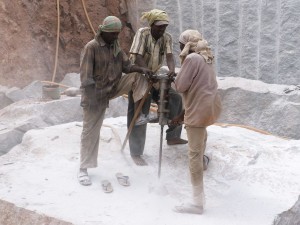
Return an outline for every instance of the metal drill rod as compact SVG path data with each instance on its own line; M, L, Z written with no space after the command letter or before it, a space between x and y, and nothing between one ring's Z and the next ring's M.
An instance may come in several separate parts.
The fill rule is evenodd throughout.
M161 174L162 154L163 134L164 125L166 125L168 124L168 120L167 116L169 112L168 107L168 102L167 97L170 85L170 77L166 74L162 75L158 75L154 78L157 79L159 82L159 86L160 96L158 104L158 109L159 123L161 126L160 140L159 159L158 174L158 178L160 178Z
M162 147L163 137L163 133L164 125L161 125L161 129L160 140L160 144L159 159L159 163L158 174L158 178L160 178L161 172L161 168L162 154Z

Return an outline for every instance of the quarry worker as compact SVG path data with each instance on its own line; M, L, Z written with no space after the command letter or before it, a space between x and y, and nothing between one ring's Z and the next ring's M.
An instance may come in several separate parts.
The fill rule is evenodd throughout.
M155 73L162 67L165 58L169 70L168 74L170 77L175 76L175 61L173 55L172 36L167 32L165 32L169 22L169 18L166 12L158 9L154 9L150 11L142 13L141 20L147 20L149 27L140 28L136 33L130 50L130 58L132 62L140 66L147 67ZM143 121L137 120L136 124L133 128L129 138L130 154L134 161L138 165L145 165L147 164L141 156L143 155L146 137L147 122L150 120L148 116L151 103L151 100L158 101L158 95L159 91L153 87L145 104L143 105L142 112L145 116ZM180 95L172 88L169 92L169 120L181 113L182 109L182 100ZM176 126L171 124L166 132L167 145L185 144L188 142L180 138L182 129L181 125ZM132 91L129 94L129 101L127 119L128 128L129 127L135 112L134 102L132 96Z
M175 80L175 86L177 91L183 94L184 110L181 115L173 119L172 123L179 123L184 122L187 133L189 150L188 152L189 162L189 169L193 192L193 203L183 205L175 207L175 212L186 213L202 214L205 200L203 180L203 158L206 146L207 132L206 127L213 124L217 119L221 111L221 103L217 88L218 86L213 65L213 56L207 41L203 39L201 34L196 30L186 30L181 34L179 39L181 52L180 54L181 64L181 68Z
M83 185L91 185L91 181L86 168L93 168L97 167L98 148L99 146L100 131L104 118L105 112L110 99L126 94L131 90L133 91L133 98L135 103L141 100L148 86L148 82L145 76L137 75L130 72L137 72L152 76L152 70L131 64L130 60L119 46L118 40L118 36L121 30L122 25L120 20L114 16L108 16L103 21L102 25L99 26L97 33L94 39L87 43L81 53L80 62L80 74L82 94L81 101L81 105L83 108L83 127L81 137L80 162L80 169L78 175L79 183ZM131 74L122 75L122 72Z

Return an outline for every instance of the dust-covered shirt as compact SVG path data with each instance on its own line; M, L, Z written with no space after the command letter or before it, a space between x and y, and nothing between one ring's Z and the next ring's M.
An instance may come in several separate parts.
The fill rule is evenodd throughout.
M212 124L216 121L220 114L221 110L221 103L217 88L218 88L216 77L213 66L214 65L206 63L205 59L200 55L195 53L191 53L186 57L176 78L175 83L176 89L178 92L183 94L183 99L185 111L184 120L185 125L193 127L204 127L208 126Z
M149 27L144 27L146 28L141 28L137 31L132 44L130 51L130 58L133 63L135 62L135 55L138 54L142 56L148 68L152 70L154 73L161 68L162 65L166 54L172 53L172 38L170 34L166 32L164 33L162 37L157 40L154 39L151 34L151 28Z
M122 76L122 72L129 73L132 65L126 54L121 50L116 57L113 54L113 46L105 43L101 37L97 38L99 39L94 39L87 43L81 53L80 62L80 70L81 88L94 84L97 89L98 94L106 103L110 97L115 95L117 86ZM81 101L86 101L83 97Z

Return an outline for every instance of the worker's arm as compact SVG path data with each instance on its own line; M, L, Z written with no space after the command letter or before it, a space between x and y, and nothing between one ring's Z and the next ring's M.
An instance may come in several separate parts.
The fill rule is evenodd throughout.
M172 53L167 53L166 55L166 59L167 65L169 69L168 76L173 77L175 77L176 73L175 75L175 61L174 57Z
M144 74L149 78L151 78L153 76L153 72L149 69L148 68L142 56L143 55L137 54L135 54L135 66L138 66L143 69L147 71L139 72Z
M148 68L136 65L132 65L130 71L131 72L136 72L141 73L147 75L145 76L151 78L153 74L153 72L149 69Z

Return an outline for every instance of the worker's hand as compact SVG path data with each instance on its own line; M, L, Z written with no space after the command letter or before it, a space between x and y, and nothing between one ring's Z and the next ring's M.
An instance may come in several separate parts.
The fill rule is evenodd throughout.
M85 94L87 98L88 103L90 107L94 107L98 105L96 95L95 85L88 85L90 86L86 86L84 89Z
M175 71L170 71L166 74L169 76L169 79L171 82L174 81L177 74L176 75Z
M143 75L144 73L145 75L148 79L151 79L154 73L152 72L153 71L147 68L141 67Z
M170 77L176 77L176 75L175 71L171 71L171 70L166 74Z

